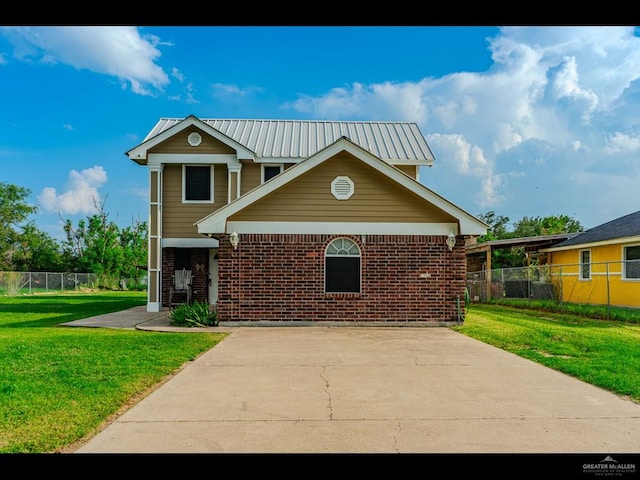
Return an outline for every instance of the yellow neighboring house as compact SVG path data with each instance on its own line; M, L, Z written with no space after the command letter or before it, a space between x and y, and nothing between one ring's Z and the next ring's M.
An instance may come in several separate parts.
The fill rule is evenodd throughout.
M640 307L640 211L616 219L588 230L574 237L541 251L548 253L553 269L554 284L561 290L563 301L573 303L613 305L617 306Z

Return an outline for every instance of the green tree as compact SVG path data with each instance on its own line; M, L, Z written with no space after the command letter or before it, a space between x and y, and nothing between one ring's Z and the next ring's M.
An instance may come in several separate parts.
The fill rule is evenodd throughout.
M514 225L514 235L516 238L565 233L573 233L582 232L583 228L579 221L573 219L566 215L561 215L557 216L535 217L524 217Z
M486 223L489 227L487 230L487 234L478 238L478 242L483 242L508 238L508 233L507 226L509 222L509 217L498 215L493 211L490 211L483 214L478 215L478 218Z
M59 272L66 270L66 266L63 261L60 244L48 234L37 229L34 222L30 222L25 225L21 234L17 237L16 244L16 250L13 256L13 262L14 270L26 272L43 271Z
M148 231L146 222L136 221L129 227L123 228L120 233L120 244L123 251L123 261L120 273L122 277L135 280L136 285L140 285L140 277L142 276L144 268L147 264L148 241Z
M488 225L487 234L478 238L478 243L513 238L518 238L565 233L575 233L583 231L582 225L576 220L566 215L539 217L524 217L515 223L512 231L508 230L509 218L504 216L497 215L493 210L477 216ZM492 249L491 264L494 269L518 267L525 266L527 262L524 247L512 247L510 248L496 248Z
M0 270L16 270L17 266L21 264L22 260L29 253L24 251L25 245L24 231L31 238L31 234L35 231L35 227L28 222L28 217L32 214L37 212L37 206L29 205L27 200L31 193L30 189L0 181Z
M133 278L138 284L141 272L139 267L144 267L147 262L147 227L145 222L137 222L132 225L121 230L115 222L109 220L109 214L105 211L104 202L96 202L97 213L84 219L79 220L76 227L69 219L64 221L64 230L67 241L63 244L64 254L75 271L94 273L100 276L101 285L110 288L119 288L121 280L125 278Z

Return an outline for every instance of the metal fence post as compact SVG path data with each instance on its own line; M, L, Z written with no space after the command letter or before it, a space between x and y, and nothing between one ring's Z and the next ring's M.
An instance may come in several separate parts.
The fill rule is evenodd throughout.
M560 285L560 305L562 308L563 304L564 297L563 282L563 267L561 266L559 267Z
M610 318L610 313L611 315L610 309L611 305L610 298L610 287L609 266L609 262L607 262L606 265L606 275L607 295L607 318Z

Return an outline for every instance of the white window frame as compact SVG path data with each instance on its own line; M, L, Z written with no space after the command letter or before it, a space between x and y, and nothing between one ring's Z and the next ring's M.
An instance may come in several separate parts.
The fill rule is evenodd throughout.
M579 251L579 280L590 280L592 275L591 269L592 261L591 249L584 249ZM585 262L583 258L584 254L588 254L588 262ZM584 275L585 271L584 270L585 266L588 266L587 276Z
M280 170L279 174L280 173L282 173L284 169L284 164L280 163L281 164L267 163L265 164L261 164L261 183L263 183L266 181L265 178L265 168L268 167L278 167Z
M190 164L182 164L182 203L207 204L214 203L215 196L214 187L214 174L215 170L214 165ZM210 171L210 198L207 200L190 200L186 199L186 171L188 167L209 167Z

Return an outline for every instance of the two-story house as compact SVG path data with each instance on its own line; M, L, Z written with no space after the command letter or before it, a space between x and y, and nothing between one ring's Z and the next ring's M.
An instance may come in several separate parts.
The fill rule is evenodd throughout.
M189 116L183 119L164 118L157 122L142 143L125 153L130 159L149 170L149 203L148 312L168 308L174 272L184 269L192 272L192 301L207 301L216 309L220 324L257 325L351 324L444 325L464 319L465 259L465 238L485 234L487 225L419 182L420 167L430 167L435 158L415 122L390 122L206 119Z

